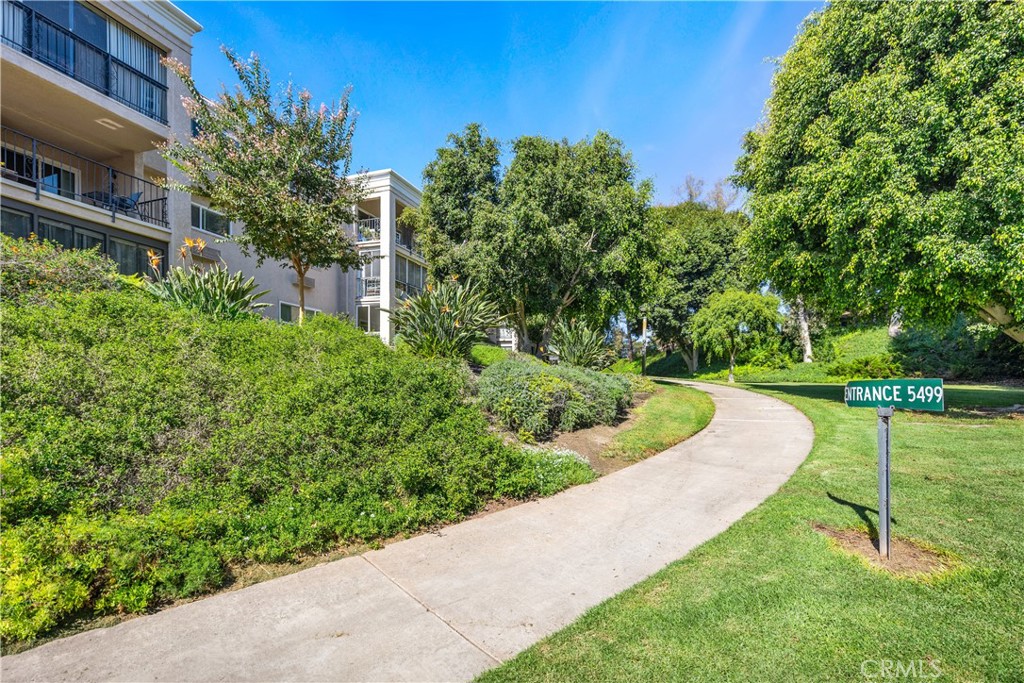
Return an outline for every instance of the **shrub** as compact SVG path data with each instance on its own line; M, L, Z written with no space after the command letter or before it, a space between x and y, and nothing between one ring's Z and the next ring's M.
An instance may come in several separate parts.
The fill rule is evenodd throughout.
M610 424L632 403L631 384L627 377L596 372L570 366L552 366L510 358L490 366L481 375L478 387L481 403L502 425L528 439L548 438L555 430L570 431L600 423Z
M398 353L335 317L317 316L302 326L280 325L254 316L230 321L167 305L136 289L56 295L46 308L3 300L2 462L0 637L25 640L60 626L70 615L141 611L167 600L201 593L224 584L234 563L286 561L352 541L378 539L472 513L495 495L533 496L582 479L584 472L562 461L542 463L490 433L486 417L465 399L466 377L459 367Z
M571 322L560 320L554 327L551 343L551 350L558 355L559 362L575 366L596 369L602 369L608 367L613 359L611 351L605 344L605 336L602 332L593 330L575 320Z
M481 367L487 367L499 361L507 359L511 353L501 347L488 344L474 344L471 350L470 357L470 361L474 364Z
M1016 343L996 327L985 323L972 321L963 315L959 315L950 326L940 327L910 327L890 341L896 357L906 371L923 375L955 379L981 380L991 378L1003 379L1024 376L1024 345Z
M876 354L868 356L863 356L847 361L839 361L828 364L827 373L830 377L846 380L851 379L882 379L900 376L904 374L903 369L892 354Z
M473 346L486 340L486 329L497 326L502 318L496 306L485 297L481 289L469 282L462 283L451 277L435 285L428 285L427 290L420 295L406 300L392 315L392 319L399 334L413 352L423 357L431 358L470 359Z
M179 266L172 267L165 276L156 275L155 279L146 283L146 289L156 297L173 304L194 309L204 313L227 319L235 319L271 305L256 302L269 291L257 291L257 286L253 277L245 279L241 271L231 274L223 265L217 264L204 269L194 265L188 268Z
M53 242L34 239L21 239L2 234L0 238L0 289L7 300L24 300L28 304L38 305L54 295L74 291L101 290L116 290L121 286L116 263L95 250L64 249Z

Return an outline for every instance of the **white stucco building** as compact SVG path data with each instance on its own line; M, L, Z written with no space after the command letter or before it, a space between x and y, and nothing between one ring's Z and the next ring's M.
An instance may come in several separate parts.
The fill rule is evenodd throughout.
M115 260L124 274L148 272L147 249L158 251L173 262L186 237L202 237L209 245L199 260L224 261L230 269L252 274L268 294L262 301L272 304L263 314L288 322L297 316L298 289L294 272L270 261L258 267L254 258L245 258L230 237L244 226L229 223L201 198L166 190L159 184L177 173L155 150L156 141L190 136L192 124L180 101L185 89L159 61L167 55L192 66L192 38L202 27L167 0L93 2L0 0L0 88L0 142L3 164L0 179L0 228L7 234L24 237L32 233L71 248L97 248ZM331 268L311 271L307 278L306 309L349 317L364 329L390 342L393 330L386 311L424 286L425 264L411 231L397 227L397 216L420 201L419 189L390 169L367 174L368 197L358 207L360 222L348 228L359 249L380 258L357 272Z

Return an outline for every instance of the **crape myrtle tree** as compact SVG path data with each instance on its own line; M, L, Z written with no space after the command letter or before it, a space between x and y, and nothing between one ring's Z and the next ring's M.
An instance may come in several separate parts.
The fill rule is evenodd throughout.
M526 136L512 142L512 159L506 169L500 163L501 143L487 136L478 124L469 124L461 133L453 134L424 172L423 198L419 209L402 214L420 230L434 279L454 274L473 278L494 299L518 332L521 350L532 350L535 341L546 349L557 322L567 316L604 326L613 313L639 305L650 271L647 262L653 254L654 243L644 223L652 190L651 182L638 180L631 156L616 139L604 132L576 143ZM540 339L530 340L530 327L535 324Z
M245 61L226 48L222 48L241 82L232 93L226 87L215 102L201 95L186 66L171 58L164 62L182 81L190 94L182 100L198 132L188 140L172 140L160 147L163 156L183 173L187 181L177 188L205 197L231 220L244 222L246 229L232 238L246 255L254 254L259 263L272 259L295 271L299 290L299 323L305 319L305 278L310 269L338 264L344 270L361 264L361 258L343 226L354 221L353 207L365 196L362 178L349 178L355 120L347 90L336 104L313 106L311 93L289 84L278 98L272 94L270 77L255 54Z
M729 359L728 382L734 382L735 363L737 355L767 335L778 334L778 327L781 322L779 311L779 300L775 296L746 292L736 289L731 289L711 295L704 307L693 316L690 325L690 333L698 344L720 358Z
M1024 46L1024 2L950 3L910 1L873 3L835 2L809 17L777 69L764 123L745 137L745 152L737 162L738 182L752 193L753 226L745 238L752 265L784 296L826 313L857 312L901 315L904 320L949 321L959 310L978 312L1024 343Z
M742 287L742 258L737 241L750 222L742 212L723 210L692 199L674 206L657 206L650 210L651 231L658 237L658 274L651 299L650 319L658 337L662 342L678 348L691 373L697 369L699 358L698 347L690 331L690 320L707 302L712 295L734 287ZM688 185L694 186L698 181L688 177ZM699 197L691 191L690 196Z

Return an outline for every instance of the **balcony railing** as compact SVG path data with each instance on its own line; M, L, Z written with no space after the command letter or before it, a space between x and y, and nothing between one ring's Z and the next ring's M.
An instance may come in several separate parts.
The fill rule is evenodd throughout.
M380 238L380 218L370 218L368 219L362 219L357 222L357 238L359 242L370 241L378 241Z
M362 277L358 279L358 297L375 297L380 296L381 285L380 284L380 277Z
M165 84L78 36L17 0L2 0L2 44L16 49L133 109L162 123L167 124L167 88ZM152 52L141 58L159 59L160 53L129 31L117 25L121 33L129 37L127 41L137 53L141 48ZM160 74L165 73L163 67L155 68Z
M6 127L0 127L0 141L2 145L2 177L34 189L37 200L45 192L110 211L112 221L120 214L164 227L168 227L167 208L167 190L147 180L133 176L70 151L46 143Z
M415 238L414 233L404 233L401 231L396 231L395 236L396 244L415 254L422 256L422 252L420 247L419 240Z

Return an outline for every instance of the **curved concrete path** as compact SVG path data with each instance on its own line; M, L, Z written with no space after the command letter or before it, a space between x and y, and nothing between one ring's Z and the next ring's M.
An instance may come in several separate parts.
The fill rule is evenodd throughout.
M722 531L779 488L808 454L813 440L813 427L801 413L781 401L735 388L688 383L712 395L717 414L703 432L657 456L555 496L497 512L367 553L97 630L85 632L0 660L3 680L175 681L268 680L465 680L483 672L578 618L585 610L630 587Z

